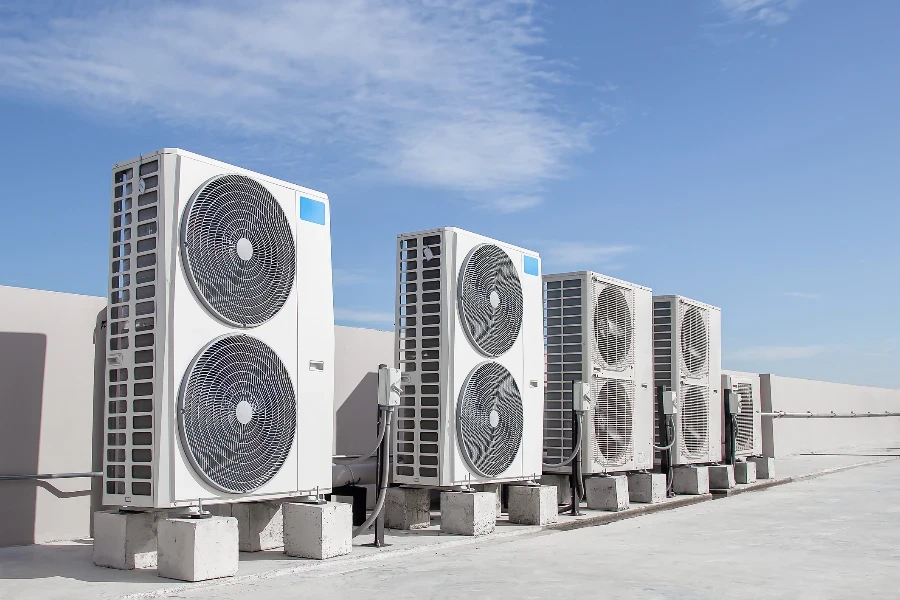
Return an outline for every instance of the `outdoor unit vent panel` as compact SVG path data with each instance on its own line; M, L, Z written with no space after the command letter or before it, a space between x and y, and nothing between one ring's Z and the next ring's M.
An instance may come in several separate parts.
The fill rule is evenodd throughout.
M588 474L652 468L652 420L653 410L651 342L651 291L647 288L591 272L544 275L546 378L544 425L544 462L549 465L561 462L571 454L572 384L576 380L590 382L595 407L585 419L585 450L583 454L583 470ZM544 467L549 472L570 472L570 467Z
M676 438L673 456L674 464L700 464L720 461L722 456L722 417L723 411L720 375L721 337L721 314L718 308L678 296L653 296L653 349L654 387L664 386L677 393ZM654 438L660 446L658 406L654 405Z
M333 429L333 371L334 342L328 198L323 194L177 149L167 149L113 166L107 355L107 393L103 504L139 508L166 508L197 504L293 496L330 490Z
M753 456L758 456L762 455L761 408L761 393L760 378L758 374L728 371L722 374L723 380L727 374L731 379L732 393L737 394L739 398L740 413L736 417L736 439L735 456L741 458ZM725 429L723 420L723 445Z
M397 345L399 367L404 375L404 391L396 421L394 481L402 484L442 487L482 481L515 481L541 474L541 395L543 380L540 365L541 323L541 287L537 254L452 227L398 236Z

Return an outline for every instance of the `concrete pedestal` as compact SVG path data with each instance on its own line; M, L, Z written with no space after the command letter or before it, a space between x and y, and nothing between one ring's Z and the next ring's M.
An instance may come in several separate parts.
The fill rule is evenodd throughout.
M430 525L430 490L426 488L414 488L395 487L387 489L385 501L385 527L393 529L408 530L426 528Z
M756 473L758 479L775 479L775 458L757 457L752 457L747 460L756 464Z
M128 513L113 510L96 512L94 516L94 528L93 561L95 565L123 570L138 569L151 569L157 567L157 516L151 512Z
M246 502L210 507L210 512L220 516L230 516L237 519L239 534L239 550L243 552L255 552L283 547L283 519L281 505L282 501L265 501L263 502Z
M560 505L568 505L571 501L571 480L569 474L543 474L540 480L541 485L555 486L557 490L557 503Z
M475 484L471 487L479 492L488 492L496 494L496 517L499 518L502 514L502 489L501 484L497 483L487 484Z
M619 511L627 509L630 505L627 476L622 475L614 476L592 477L585 479L585 495L588 508L596 510Z
M509 485L508 516L510 523L529 525L545 525L558 522L557 492L554 486L540 485L527 486L517 485Z
M735 480L734 467L731 465L717 465L708 467L709 479L709 489L724 490L735 488Z
M212 517L205 519L172 518L160 520L158 524L158 576L193 582L232 576L236 575L238 568L238 526L237 519L230 517Z
M708 494L710 489L709 482L709 472L707 466L680 466L674 468L673 483L673 490L675 494L696 495Z
M312 504L287 502L282 505L284 524L284 552L290 556L317 559L326 559L351 553L352 548L352 506L344 503L332 502L320 504Z
M749 461L747 462L737 462L734 466L735 481L739 484L747 484L757 482L756 463Z
M493 532L496 526L496 494L492 492L441 492L440 498L441 512L441 530L447 533L471 536L487 535Z
M635 473L627 476L628 489L630 502L639 503L648 503L653 504L661 502L666 498L666 475L661 473Z

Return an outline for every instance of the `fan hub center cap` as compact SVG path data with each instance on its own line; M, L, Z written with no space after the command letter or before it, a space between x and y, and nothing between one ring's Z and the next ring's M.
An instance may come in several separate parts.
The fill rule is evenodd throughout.
M236 418L241 425L247 425L252 420L254 411L253 406L246 400L242 400L235 406L235 412Z
M496 310L500 305L500 297L497 291L493 290L489 295L489 301L492 307Z
M499 425L500 417L499 413L496 409L492 409L489 415L489 422L492 429L497 427Z
M254 251L253 243L248 239L243 237L238 240L236 246L236 250L238 255L242 260L247 261L251 259L253 255Z

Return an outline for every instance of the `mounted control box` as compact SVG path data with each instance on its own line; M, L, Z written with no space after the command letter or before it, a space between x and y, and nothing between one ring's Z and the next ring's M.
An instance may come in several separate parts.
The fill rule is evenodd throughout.
M399 406L402 392L401 381L402 376L399 369L390 367L380 367L378 371L378 404L381 406Z
M676 392L667 390L662 393L663 414L668 416L677 414L677 399Z

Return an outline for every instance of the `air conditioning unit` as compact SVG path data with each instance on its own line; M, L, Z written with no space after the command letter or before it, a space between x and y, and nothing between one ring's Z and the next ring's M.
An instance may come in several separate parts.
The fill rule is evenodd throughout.
M592 410L585 416L582 459L583 473L590 474L648 469L653 467L653 419L654 409L651 329L652 291L648 288L591 272L544 275L546 382L544 418L544 465L564 462L571 453L572 381L590 382L593 398ZM569 472L571 467L545 467L545 472Z
M424 487L449 487L480 483L522 480L540 477L543 376L541 361L542 319L540 264L538 254L453 227L398 235L397 264L396 343L404 390L396 421L393 482Z
M333 429L333 372L334 340L329 205L326 195L177 149L166 149L113 166L107 362L107 385L103 501L104 505L155 508L312 494L330 491Z
M736 417L736 433L735 456L739 458L743 458L762 455L761 412L761 387L759 374L741 372L727 371L722 374L723 385L726 374L731 377L732 393L739 396L740 413ZM724 417L723 419L723 449L724 447Z
M722 436L723 398L721 391L721 309L676 295L653 296L654 378L656 386L664 386L676 392L677 407L675 429L676 440L671 453L673 464L699 464L719 462L722 458ZM654 413L658 423L658 410ZM658 439L658 426L655 430Z

